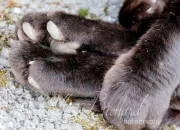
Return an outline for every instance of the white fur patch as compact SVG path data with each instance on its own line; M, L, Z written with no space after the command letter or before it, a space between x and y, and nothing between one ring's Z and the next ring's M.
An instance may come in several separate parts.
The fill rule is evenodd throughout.
M37 82L30 76L28 78L28 82L34 87L37 89L41 89L40 88Z
M37 34L33 27L29 24L31 23L24 22L26 23L23 23L22 27L25 34L32 40L36 41L37 39Z
M77 50L80 46L80 44L76 42L69 42L67 43L51 43L51 48L56 51L60 53L65 53L76 54L77 53L76 48Z
M65 39L62 33L59 29L58 27L54 22L50 21L47 23L47 29L49 33L52 37L53 38L56 40L61 41L63 41Z

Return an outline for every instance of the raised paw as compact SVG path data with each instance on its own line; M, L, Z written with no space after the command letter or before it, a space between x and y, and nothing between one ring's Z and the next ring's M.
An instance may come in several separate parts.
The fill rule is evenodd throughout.
M16 26L15 33L16 38L17 40L26 41L30 41L32 43L38 43L39 41L43 41L46 37L48 35L46 29L46 25L48 21L47 17L47 13L39 13L35 12L37 13L29 13L25 15L24 16L18 23Z

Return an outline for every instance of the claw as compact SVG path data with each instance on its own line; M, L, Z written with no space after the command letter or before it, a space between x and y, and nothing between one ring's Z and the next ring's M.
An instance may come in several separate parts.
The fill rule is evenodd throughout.
M41 89L40 88L36 81L30 76L28 78L28 82L34 87L37 89Z
M27 22L23 23L22 27L24 32L31 40L36 41L37 39L37 34L33 27Z
M56 40L60 41L64 41L65 38L64 37L61 31L60 31L55 23L51 21L50 20L47 24L47 29L49 33L52 37L53 38Z
M63 44L59 43L51 43L51 48L56 51L62 53L75 54L78 52L76 51L80 46L80 44L76 42L71 42L67 43L61 43Z

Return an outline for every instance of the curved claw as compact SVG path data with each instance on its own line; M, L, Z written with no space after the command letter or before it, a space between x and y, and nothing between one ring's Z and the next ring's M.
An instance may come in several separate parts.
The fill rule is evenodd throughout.
M34 87L37 89L40 89L40 87L36 81L30 76L28 78L28 82Z
M54 22L50 21L47 23L47 29L52 38L59 41L64 41L65 39L62 33L58 28L58 27Z
M22 26L22 28L24 32L31 40L36 41L37 39L37 34L35 30L30 24L31 23L25 22L24 22Z
M77 54L76 53L78 52L76 51L79 47L80 49L80 44L76 42L69 42L67 43L51 43L50 47L54 50L60 53Z

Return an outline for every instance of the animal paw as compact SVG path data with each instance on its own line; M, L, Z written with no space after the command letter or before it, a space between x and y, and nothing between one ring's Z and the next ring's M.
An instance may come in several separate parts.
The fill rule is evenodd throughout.
M37 13L29 13L25 15L24 16L18 23L16 26L15 33L15 35L17 40L26 41L30 41L32 43L37 43L44 40L48 34L45 32L47 32L46 29L46 25L48 21L47 17L47 13L41 13L35 12Z
M76 53L76 51L80 46L80 44L71 39L70 39L68 35L64 35L69 31L65 29L66 27L62 29L62 25L63 26L69 21L63 21L63 17L67 15L67 14L60 12L39 13L35 12L37 13L29 13L25 15L17 25L15 31L16 39L19 40L24 41L28 41L32 43L43 43L43 41L49 42L48 43L48 45L55 51L62 53Z

